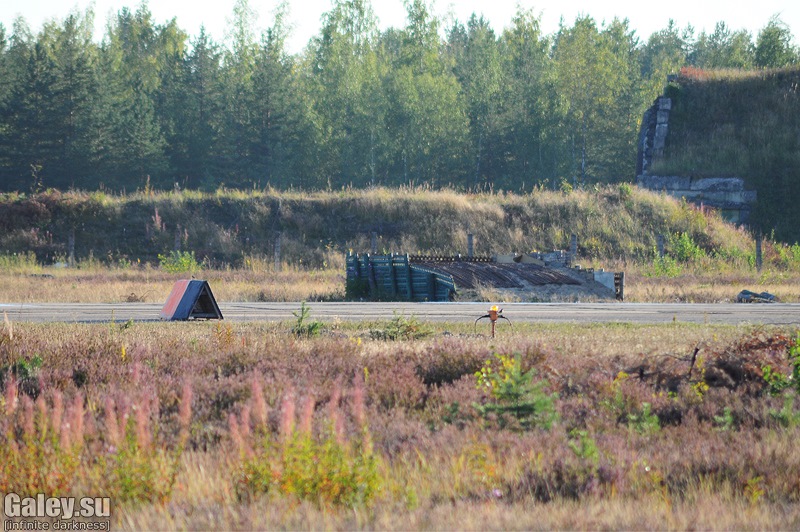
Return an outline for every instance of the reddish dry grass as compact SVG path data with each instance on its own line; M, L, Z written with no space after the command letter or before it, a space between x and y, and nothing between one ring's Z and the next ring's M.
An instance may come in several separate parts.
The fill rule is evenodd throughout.
M53 419L66 416L77 397L84 402L86 427L96 427L102 441L119 441L127 405L149 401L137 425L139 447L173 449L188 437L173 489L162 504L115 505L114 522L122 528L544 528L741 528L796 528L798 515L788 510L800 500L800 454L796 447L800 417L791 395L773 396L763 378L765 365L786 376L791 372L787 350L795 345L796 329L693 326L549 326L520 325L517 331L494 341L463 334L436 333L427 340L390 342L370 340L368 332L346 323L316 339L298 339L289 333L290 325L222 323L107 325L14 324L13 335L5 333L0 344L0 367L41 356L42 366L34 375L18 376L22 398L39 390L50 402ZM369 424L370 442L380 460L381 491L371 506L348 510L276 493L244 503L238 500L232 472L256 434L288 434L290 422L303 435L332 423L343 441L358 441L363 420ZM519 430L519 426L481 415L477 405L492 399L477 388L474 374L493 353L519 353L523 365L548 382L547 393L557 393L558 422L550 429ZM4 406L16 400L6 378ZM644 423L646 402L656 427ZM341 405L348 415L339 415L330 405Z

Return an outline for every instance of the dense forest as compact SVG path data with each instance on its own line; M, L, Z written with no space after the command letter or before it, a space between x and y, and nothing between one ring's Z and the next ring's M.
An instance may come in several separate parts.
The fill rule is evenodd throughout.
M445 26L424 0L408 0L406 26L379 31L369 0L335 0L320 29L301 54L287 52L287 4L278 7L271 26L259 36L248 0L236 0L226 43L214 42L204 31L189 37L176 20L156 22L144 1L134 10L124 8L109 19L101 42L93 40L94 13L74 12L61 21L48 22L35 36L22 18L0 34L0 190L38 191L46 188L128 190L155 188L294 188L315 189L424 183L435 187L529 189L536 184L584 184L634 179L637 130L643 111L663 89L668 75L684 66L743 69L781 67L798 63L799 53L789 28L776 15L755 35L718 23L711 34L673 24L643 39L621 18L600 25L588 15L562 25L554 35L544 35L534 12L520 9L499 36L481 15Z

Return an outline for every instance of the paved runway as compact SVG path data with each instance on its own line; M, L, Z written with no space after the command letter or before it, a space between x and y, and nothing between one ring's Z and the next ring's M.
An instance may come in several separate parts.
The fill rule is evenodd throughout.
M648 324L682 322L737 325L742 324L765 324L800 325L800 304L687 304L613 303L512 303L502 305L505 315L514 322L591 323L623 322ZM395 312L427 321L471 322L486 312L490 303L380 303L338 302L334 303L309 303L311 318L323 321L366 321L391 319ZM159 321L160 304L143 303L93 304L14 303L0 305L0 312L5 312L12 322L79 322L86 323L134 320L138 322ZM299 310L301 303L236 303L219 303L224 319L234 321L283 321L295 319L292 313Z

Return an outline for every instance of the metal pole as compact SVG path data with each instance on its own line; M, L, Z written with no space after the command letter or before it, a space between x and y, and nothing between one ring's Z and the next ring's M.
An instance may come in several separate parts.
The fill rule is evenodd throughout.
M274 272L281 272L281 235L279 232L276 237L275 243L274 256Z
M73 227L70 231L68 238L68 264L70 268L75 267L75 231Z
M757 271L760 272L762 268L763 263L762 250L762 235L760 231L755 235L756 253L756 259L755 257L756 263Z
M574 264L577 258L577 235L572 234L570 240L570 256L569 258L571 267Z

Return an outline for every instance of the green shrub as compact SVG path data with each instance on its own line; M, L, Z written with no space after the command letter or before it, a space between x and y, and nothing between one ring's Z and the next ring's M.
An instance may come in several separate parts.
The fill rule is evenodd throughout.
M520 356L496 355L494 360L487 360L482 369L475 374L478 388L489 392L491 400L483 404L474 404L475 408L485 417L491 414L496 415L501 426L506 426L508 422L506 416L513 416L524 430L537 426L548 429L558 417L555 407L556 394L546 394L545 389L548 385L547 380L533 381L536 374L535 368L523 373Z
M794 385L796 393L800 394L800 333L798 333L793 346L790 346L788 355L792 369L792 381Z
M784 397L784 402L782 408L778 410L771 409L769 413L771 417L783 427L788 428L792 428L800 425L800 412L796 412L794 407L795 399L794 395L790 394L786 394Z
M670 278L679 276L682 272L682 268L674 258L666 255L662 257L658 256L658 251L654 250L655 254L651 267L645 271L645 275L649 277L666 277Z
M179 467L182 446L172 451L156 446L151 440L153 435L142 432L150 430L137 424L134 416L130 416L126 424L124 437L108 456L101 457L98 462L103 472L104 493L119 502L147 502L164 503L170 499Z
M633 191L632 184L625 182L619 184L618 188L619 196L620 200L626 200L630 198Z
M41 267L38 263L36 254L32 251L31 251L17 253L5 254L0 255L0 270L9 271L37 271L41 269Z
M789 247L793 261L796 265L800 265L800 244L796 243Z
M359 412L354 414L359 433L357 438L345 438L338 408L332 408L328 429L319 436L313 434L311 423L312 408L304 414L306 421L301 421L301 427L294 427L294 402L284 400L281 434L271 434L258 430L253 451L244 440L234 416L231 421L234 437L240 446L240 461L234 472L235 491L240 499L248 500L263 494L281 495L314 502L323 506L331 505L348 507L369 506L380 492L383 483L379 470L379 458L373 452L372 439L363 414L363 388L354 401ZM250 422L246 417L241 420L241 426ZM336 405L339 396L331 400Z
M762 377L769 387L769 393L774 396L782 394L786 389L793 388L794 392L800 395L800 332L794 341L794 343L788 347L788 358L792 370L790 375L785 375L779 371L774 370L769 364L762 367Z
M681 232L670 235L669 244L672 256L679 262L688 262L700 260L705 256L705 252L697 245L689 234L685 232Z
M769 394L775 396L782 394L784 390L790 387L792 383L789 378L779 371L774 370L771 365L766 365L761 368L763 378L769 387Z
M587 431L574 429L570 434L571 438L568 444L569 448L573 451L578 458L589 461L595 464L599 463L599 452L596 443Z
M399 340L410 340L421 339L429 336L432 332L431 328L427 325L421 322L413 315L407 317L395 311L393 319L388 322L384 328L380 329L370 329L370 335L371 339L396 341Z
M310 309L304 300L301 304L300 312L292 312L296 319L296 322L292 329L292 333L297 336L306 337L311 337L318 336L322 331L324 327L324 323L313 320L309 321Z
M723 414L714 416L714 422L716 430L721 431L727 431L732 430L735 426L735 419L733 415L732 411L730 407L726 406L723 410Z
M72 410L65 413L60 393L56 395L50 408L41 396L35 404L26 396L22 397L21 408L16 409L16 383L9 379L5 387L13 387L12 393L6 392L8 403L4 408L5 416L0 416L4 430L0 438L0 493L14 492L21 496L35 496L41 492L49 497L68 494L76 483L84 444L82 423L76 421L82 417L82 398L78 397Z
M637 433L644 435L649 435L659 431L660 429L660 423L659 418L656 414L651 412L651 404L647 402L643 402L641 406L641 412L634 414L628 414L628 426Z
M200 270L201 266L196 260L194 252L171 251L168 255L159 254L158 257L161 269L169 273L194 273Z

